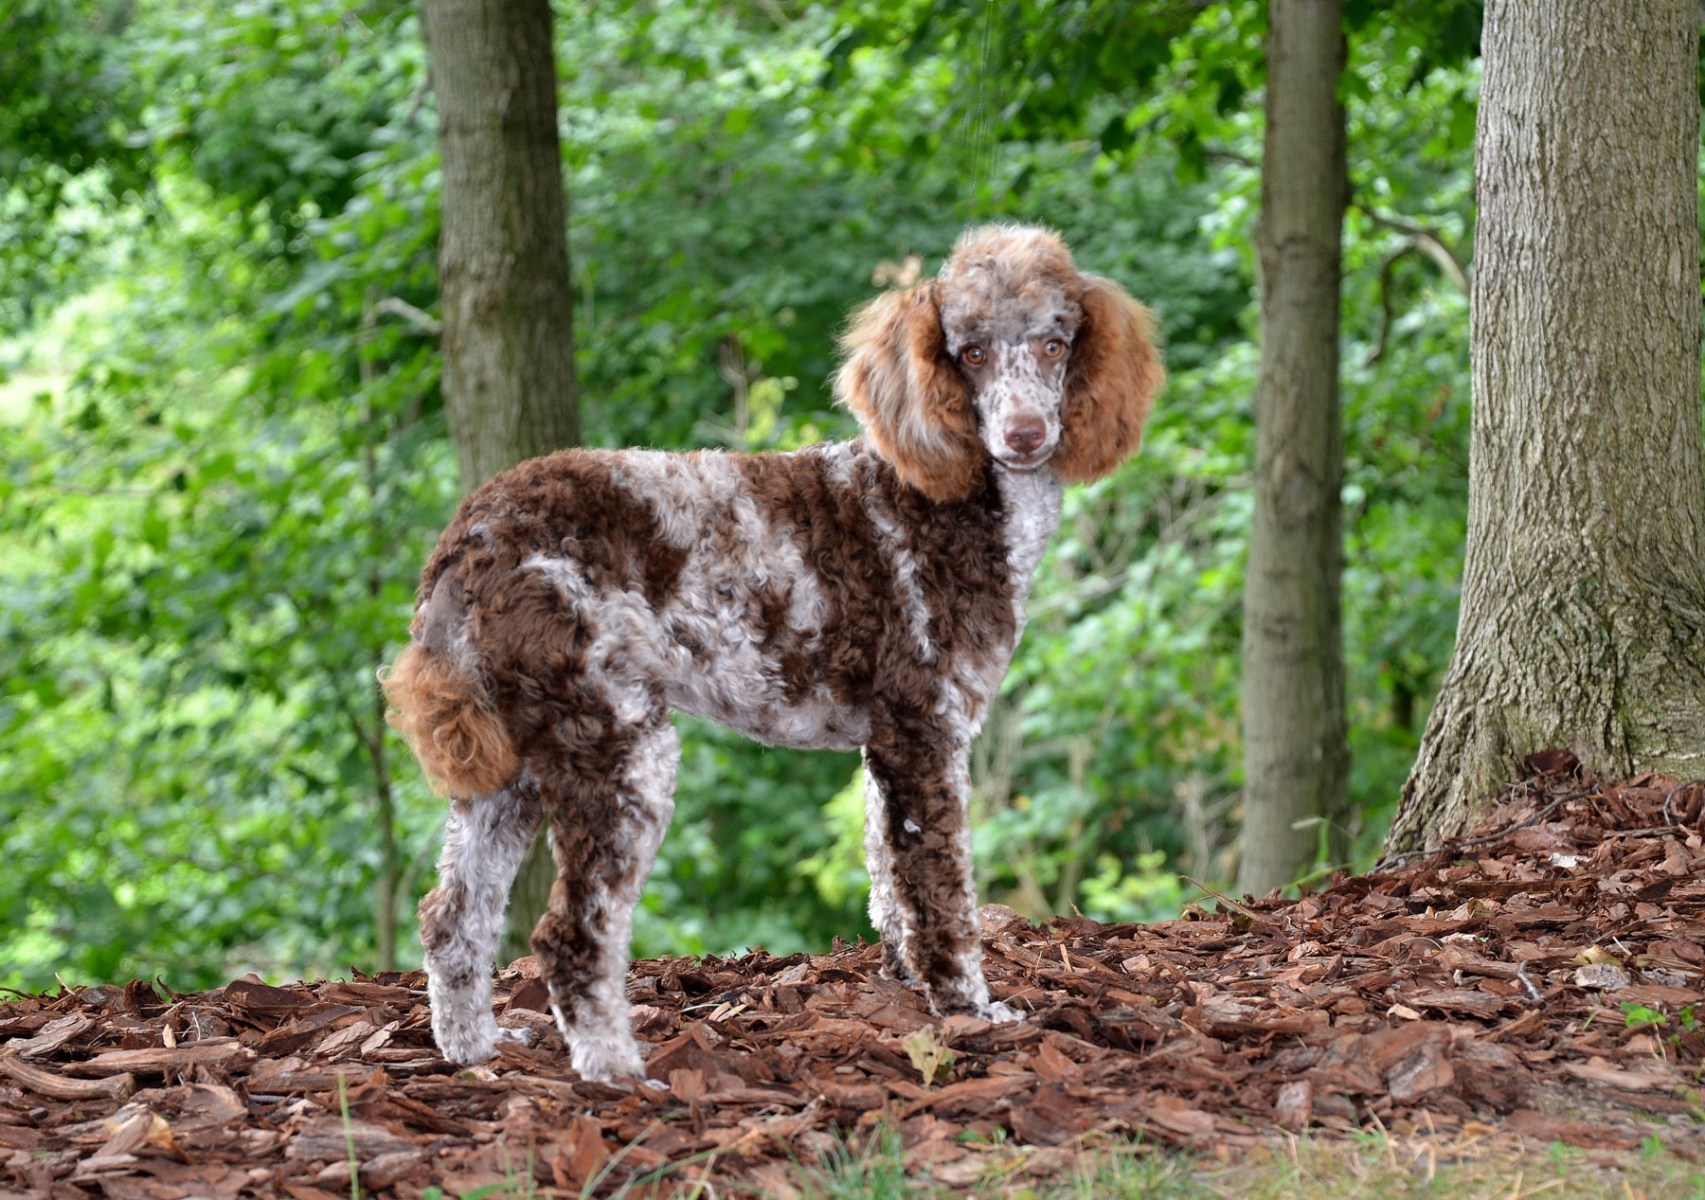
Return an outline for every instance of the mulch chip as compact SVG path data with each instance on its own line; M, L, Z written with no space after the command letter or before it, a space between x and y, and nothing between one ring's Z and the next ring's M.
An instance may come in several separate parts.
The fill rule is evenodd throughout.
M532 1049L510 1045L487 1067L458 1072L435 1052L420 972L278 987L250 978L189 996L146 982L72 989L0 1004L0 1195L132 1198L349 1196L352 1156L365 1195L414 1198L431 1185L454 1195L532 1175L540 1194L664 1194L708 1180L707 1194L789 1196L791 1171L888 1126L898 1130L912 1168L950 1186L968 1185L1021 1146L1036 1171L1108 1133L1213 1152L1250 1146L1282 1129L1321 1137L1368 1128L1446 1138L1500 1130L1542 1142L1626 1150L1652 1135L1690 1157L1705 1147L1705 785L1647 776L1614 786L1583 778L1571 759L1552 754L1468 837L1438 851L1305 897L1191 906L1180 919L1139 926L1062 918L1039 928L999 905L984 909L987 970L995 996L1030 1013L1014 1026L931 1016L915 991L880 977L877 948L847 945L830 954L636 962L628 989L656 1088L582 1082L567 1064L530 958L500 972L499 1016L541 1035Z

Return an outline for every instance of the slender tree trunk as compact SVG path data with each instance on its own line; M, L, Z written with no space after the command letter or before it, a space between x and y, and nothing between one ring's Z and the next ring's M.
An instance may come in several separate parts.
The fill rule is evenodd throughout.
M378 818L381 857L379 870L375 883L376 942L376 970L382 973L397 969L397 942L401 896L401 860L396 829L395 795L391 782L386 749L383 698L380 694L372 714L374 719L368 742L369 753L375 780L375 798ZM376 672L382 664L374 664Z
M1594 0L1490 0L1485 10L1483 79L1477 131L1478 209L1471 319L1473 407L1468 535L1457 645L1387 845L1391 851L1431 843L1462 829L1517 772L1524 756L1553 746L1573 750L1588 768L1617 778L1647 768L1691 778L1705 773L1705 478L1701 467L1700 300L1697 194L1699 9L1694 0L1602 4Z
M1315 861L1321 830L1340 830L1347 775L1340 599L1342 448L1338 384L1342 216L1347 198L1343 113L1335 89L1345 61L1338 0L1273 0L1269 12L1267 99L1262 174L1262 211L1256 234L1260 266L1261 363L1255 398L1257 444L1254 508L1245 591L1243 636L1245 775L1244 814L1238 888L1258 895L1293 881Z
M464 489L471 489L515 462L576 443L579 438L574 372L570 281L549 0L425 0L425 28L437 101L443 182L439 261L443 335L443 391ZM543 907L554 872L541 842L525 864L511 903L505 952L525 953L531 926Z
M385 973L396 969L402 868L396 828L396 798L389 766L385 719L386 703L377 682L378 673L384 666L390 647L375 647L375 660L369 665L369 723L364 723L360 712L350 712L353 731L367 754L373 778L373 795L378 823L380 862L375 882L375 970ZM385 533L378 519L381 476L374 438L378 436L378 424L370 397L377 370L371 354L363 350L358 364L362 394L360 421L368 439L362 447L363 475L369 507L376 517L368 532L369 570L367 584L369 599L377 604L384 591ZM364 305L362 329L364 335L373 328L375 306L371 295Z

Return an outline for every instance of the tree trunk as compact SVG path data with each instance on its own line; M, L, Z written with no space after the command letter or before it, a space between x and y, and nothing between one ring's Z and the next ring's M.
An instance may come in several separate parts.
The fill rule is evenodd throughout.
M1254 508L1244 600L1243 668L1244 814L1238 888L1259 895L1293 881L1316 860L1321 830L1340 831L1348 768L1340 613L1342 441L1338 390L1341 229L1347 195L1343 110L1335 95L1345 56L1338 0L1273 0L1270 9L1261 215L1256 234L1260 268L1261 363L1255 398L1257 444Z
M557 124L556 74L549 0L427 0L423 13L437 100L443 183L439 265L443 334L443 392L464 491L512 464L578 442L565 196ZM541 840L524 866L513 895L504 949L510 956L527 952L528 933L544 904L554 872Z
M1602 5L1594 0L1490 1L1485 11L1483 80L1477 130L1478 211L1471 316L1473 408L1468 531L1457 645L1387 844L1391 851L1428 844L1462 830L1536 750L1572 749L1590 770L1615 778L1648 769L1690 778L1705 774L1705 539L1705 482L1701 462L1699 246L1697 233L1698 5L1690 0Z

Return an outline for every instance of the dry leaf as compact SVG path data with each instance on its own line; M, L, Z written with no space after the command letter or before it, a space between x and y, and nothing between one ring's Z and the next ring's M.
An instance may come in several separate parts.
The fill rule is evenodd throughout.
M926 1087L942 1081L950 1071L957 1058L957 1054L941 1040L933 1027L925 1026L904 1039L902 1043L914 1068L918 1071Z

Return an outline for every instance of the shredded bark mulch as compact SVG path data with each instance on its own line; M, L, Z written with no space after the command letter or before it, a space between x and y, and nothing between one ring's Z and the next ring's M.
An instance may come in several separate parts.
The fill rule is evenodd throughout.
M1568 755L1549 754L1468 839L1375 874L1344 879L1302 900L1212 901L1168 922L1113 925L1063 918L1041 928L996 905L984 909L987 965L994 995L1031 1013L1020 1025L932 1018L915 992L880 977L877 948L851 945L826 955L637 962L629 984L656 1088L584 1083L567 1064L530 959L499 974L500 1019L538 1032L534 1048L507 1046L489 1067L458 1072L434 1051L420 972L278 987L250 978L188 996L149 983L75 988L0 1004L0 1195L132 1198L350 1196L353 1158L362 1195L413 1198L433 1186L452 1196L531 1179L539 1194L663 1195L700 1185L705 1195L793 1195L799 1167L844 1152L881 1127L899 1131L911 1169L951 1187L970 1185L1019 1146L1037 1170L1109 1132L1211 1152L1250 1146L1282 1129L1322 1136L1370 1128L1446 1139L1498 1130L1543 1142L1626 1150L1651 1137L1696 1158L1705 1140L1705 784L1647 776L1614 786L1584 778Z

